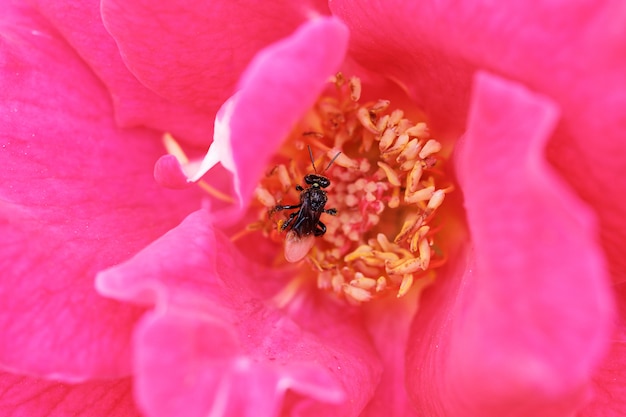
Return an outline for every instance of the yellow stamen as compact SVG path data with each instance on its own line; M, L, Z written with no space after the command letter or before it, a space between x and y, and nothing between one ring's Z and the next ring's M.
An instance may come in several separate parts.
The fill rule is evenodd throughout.
M384 131L384 132L380 139L379 144L379 148L380 152L385 152L393 143L393 142L396 138L396 132L393 128L389 128Z
M376 124L376 128L378 132L383 132L385 131L390 119L390 115L383 115L383 116L379 118Z
M435 186L429 186L424 188L413 193L405 193L405 203L415 203L427 201L431 199L435 191Z
M419 139L428 139L430 135L429 130L426 124L427 123L420 122L406 130L405 133L411 137L415 137Z
M423 171L422 163L416 163L411 170L410 174L407 178L407 183L406 188L408 193L413 193L417 191L417 187L419 186L419 182L421 179Z
M374 125L370 116L370 112L365 108L364 109L363 107L358 110L357 114L358 120L362 123L364 127L372 133L377 134L378 130L376 126Z
M162 137L162 141L167 153L173 155L179 162L182 165L189 163L189 160L182 148L176 140L171 134L166 132Z
M180 145L170 133L163 133L162 140L163 144L167 152L175 157L182 166L189 164L189 159ZM203 179L197 182L198 186L210 195L220 200L230 203L235 203L235 200L230 196L218 190L204 181Z
M399 298L405 295L409 290L413 284L414 280L414 278L413 274L405 274L401 282L400 287L398 291L397 296Z
M398 125L403 118L404 114L403 110L399 109L396 109L391 113L389 121L389 125L394 126Z
M387 100L380 99L368 110L372 113L379 113L385 110L389 107L391 101Z
M409 136L406 134L401 134L397 139L394 145L387 149L383 154L384 155L390 157L394 156L402 151L408 143L409 141Z
M228 203L235 203L235 200L230 196L218 190L210 185L204 180L197 181L198 186L202 189L208 194L218 199Z
M377 281L374 279L365 277L362 273L357 272L355 275L357 277L348 283L352 286L364 289L369 291L370 290L376 287L376 285Z
M430 244L427 239L423 239L420 243L418 248L418 252L421 260L422 260L422 269L427 269L429 265L430 261L431 253Z
M396 187L400 187L401 183L400 182L398 174L388 165L381 161L377 161L378 166L382 168L390 184Z
M427 212L433 211L434 210L438 208L442 204L445 197L445 193L444 190L438 190L434 192L427 205Z
M240 231L230 237L230 241L235 242L252 232L257 231L262 229L262 223L260 222L255 222L257 223L252 223Z
M419 157L423 159L424 159L433 154L439 152L442 148L441 144L440 143L436 141L431 139L432 140L428 140L422 149L419 153Z
M396 159L397 162L402 163L409 161L414 161L418 154L420 150L419 143L417 139L411 139L402 150Z
M422 260L419 258L410 258L406 259L401 259L398 261L386 264L386 272L389 274L410 274L416 272L422 268Z
M352 101L356 102L360 99L362 86L361 87L361 82L359 78L354 76L350 78L349 86L350 88L350 97Z
M345 295L351 298L358 303L369 301L373 298L371 292L365 289L349 285L342 285L342 289Z
M268 208L274 208L277 204L276 200L272 194L266 189L262 187L258 187L255 191L255 196L260 203L264 206Z
M412 253L417 252L420 244L430 230L429 226L425 225L425 226L420 227L418 231L413 236L410 241L410 250Z
M290 159L273 168L257 189L256 197L261 207L260 216L266 223L260 229L270 238L280 242L284 237L279 228L300 208L275 211L276 205L297 205L303 192L295 189L297 183L307 189L303 181L305 174L313 172L306 146L311 145L317 174L327 176L331 184L325 190L328 199L325 209L337 209L337 216L320 213L320 220L326 225L326 233L317 239L307 258L311 267L309 273L316 275L318 287L343 297L352 304L367 302L391 292L402 298L413 288L422 288L432 281L432 268L440 266L446 261L439 244L434 250L437 232L436 214L453 187L445 178L444 170L432 168L443 161L441 143L431 137L428 126L423 121L411 122L402 109L392 109L388 99L360 104L362 85L356 77L348 79L339 74L331 79L336 88L321 98L294 131L281 155L290 155ZM336 157L331 166L325 171L329 161Z

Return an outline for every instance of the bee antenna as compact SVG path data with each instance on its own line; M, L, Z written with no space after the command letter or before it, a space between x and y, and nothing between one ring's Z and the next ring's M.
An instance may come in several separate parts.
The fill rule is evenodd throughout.
M327 171L339 156L341 153L342 152L338 152L332 159L322 173Z
M310 157L311 162L315 172L317 175L317 170L314 163L314 160L312 152L310 145L307 145Z

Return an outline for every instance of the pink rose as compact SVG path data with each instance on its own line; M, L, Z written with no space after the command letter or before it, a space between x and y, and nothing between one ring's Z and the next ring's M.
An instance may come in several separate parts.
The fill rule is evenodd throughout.
M37 2L29 7L5 0L1 26L2 114L0 209L2 224L1 348L2 415L145 416L327 416L622 415L626 409L622 398L624 352L620 285L626 277L623 178L626 153L618 135L626 129L626 64L621 47L624 37L620 3L516 5L330 1L213 4L181 2L148 3L108 0L97 2ZM399 299L389 297L354 308L340 303L308 281L295 288L289 285L296 268L271 268L276 246L250 236L234 243L228 238L241 228L256 185L291 128L314 103L330 75L349 68L362 75L363 85L424 110L432 133L454 152L452 161L458 186L446 202L448 260L429 289ZM171 132L195 161L211 145L206 165L182 167L165 152L161 139L164 131ZM206 182L234 198L236 205L213 199L186 180L199 170Z

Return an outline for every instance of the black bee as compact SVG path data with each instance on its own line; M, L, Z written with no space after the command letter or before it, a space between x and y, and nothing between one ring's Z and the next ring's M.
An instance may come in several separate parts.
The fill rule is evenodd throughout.
M285 255L289 261L295 262L294 257L289 255L289 252L297 252L296 258L300 259L305 256L312 245L312 238L310 243L300 244L300 242L311 235L316 237L324 235L326 231L326 226L320 219L321 213L325 213L335 216L337 212L336 208L326 209L325 207L327 200L327 193L324 189L330 185L330 180L326 177L317 173L310 145L308 148L311 160L315 173L305 175L304 180L308 187L304 188L300 185L296 185L296 190L300 192L300 203L296 205L278 205L274 207L273 211L278 211L296 209L298 210L290 214L287 220L282 223L281 231L289 230L286 242ZM324 172L328 169L340 154L340 151L329 163ZM302 249L294 249L297 247Z

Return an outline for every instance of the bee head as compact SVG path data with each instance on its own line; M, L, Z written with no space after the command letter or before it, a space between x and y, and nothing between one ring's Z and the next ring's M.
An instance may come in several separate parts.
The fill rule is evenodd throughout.
M307 174L304 179L306 183L307 184L314 187L325 188L329 186L330 184L330 180L324 176L316 174Z

